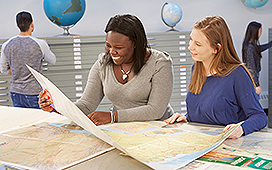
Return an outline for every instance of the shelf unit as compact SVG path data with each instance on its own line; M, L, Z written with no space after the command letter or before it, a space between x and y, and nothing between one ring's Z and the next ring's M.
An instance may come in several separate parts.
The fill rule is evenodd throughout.
M82 95L88 76L89 70L97 59L99 53L104 52L105 35L99 36L87 36L49 37L45 38L51 49L55 54L57 58L57 61L55 65L50 65L46 63L43 63L43 74L51 81L73 102L77 101ZM173 61L174 75L174 86L172 96L170 102L176 112L186 113L186 104L185 100L187 92L187 87L190 80L191 68L193 61L188 50L189 36L189 32L180 32L168 31L170 32L152 33L147 34L149 45L154 49L168 52L171 56ZM13 106L9 95L10 75L0 74L0 105ZM111 102L107 99L105 97L97 109L101 111L108 111L111 106ZM0 40L0 44L6 41L7 40Z
M272 128L272 66L271 68L272 64L272 48L270 48L269 51L269 59L268 57L269 63L269 83L268 92L269 90L268 95L268 127ZM269 37L269 41L272 41L272 28L269 28L269 35L268 33Z

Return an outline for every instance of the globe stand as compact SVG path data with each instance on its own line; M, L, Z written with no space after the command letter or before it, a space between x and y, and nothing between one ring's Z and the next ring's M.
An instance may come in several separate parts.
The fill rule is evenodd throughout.
M63 35L67 35L66 36L70 35L69 29L71 28L69 27L63 27L64 31Z
M172 28L166 31L167 32L173 32L171 31L176 32L180 32L178 30L174 29L174 25L173 27L170 27Z
M80 36L76 34L70 34L69 29L75 25L70 25L72 26L61 26L59 27L63 28L64 32L63 34L57 35L55 36L60 37L61 37L64 36L62 37L67 36Z

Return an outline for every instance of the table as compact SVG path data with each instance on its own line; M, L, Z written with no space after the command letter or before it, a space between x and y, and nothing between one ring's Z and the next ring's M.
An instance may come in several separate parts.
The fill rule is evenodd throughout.
M138 161L129 157L123 156L120 155L120 151L116 149L113 149L102 154L90 159L67 168L65 168L69 170L102 169L109 169L113 170L116 169L120 170L125 169L150 169L149 167ZM50 113L37 109L30 109L0 106L0 132L20 126L29 125L39 121L44 120L57 119L63 117L54 113ZM271 146L272 140L272 129L266 128L258 132L253 133L242 137L238 139L228 139L223 143L229 146L234 147L238 149L242 149L249 150L255 152L264 152L272 154L272 150ZM176 128L181 127L192 131L196 131L204 133L211 135L215 135L220 133L224 126L205 125L207 124L189 123L186 124L182 123L177 123L170 126ZM224 169L225 165L220 168ZM217 168L218 170L218 164L216 164Z

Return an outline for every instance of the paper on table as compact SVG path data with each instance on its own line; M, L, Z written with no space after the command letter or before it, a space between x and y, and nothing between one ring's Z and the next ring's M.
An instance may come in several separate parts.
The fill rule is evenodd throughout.
M55 108L56 110L86 130L93 134L100 139L106 142L115 147L126 154L131 155L126 151L119 145L114 141L107 135L96 126L80 109L63 94L56 86L45 77L27 65L26 65L31 72L40 84L42 88L48 90L50 93L54 102Z

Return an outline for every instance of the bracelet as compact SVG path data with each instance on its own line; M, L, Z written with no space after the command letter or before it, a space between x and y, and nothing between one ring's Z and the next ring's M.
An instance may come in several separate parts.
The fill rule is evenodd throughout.
M111 122L109 122L113 124L114 122L114 115L113 111L110 111L111 117Z

